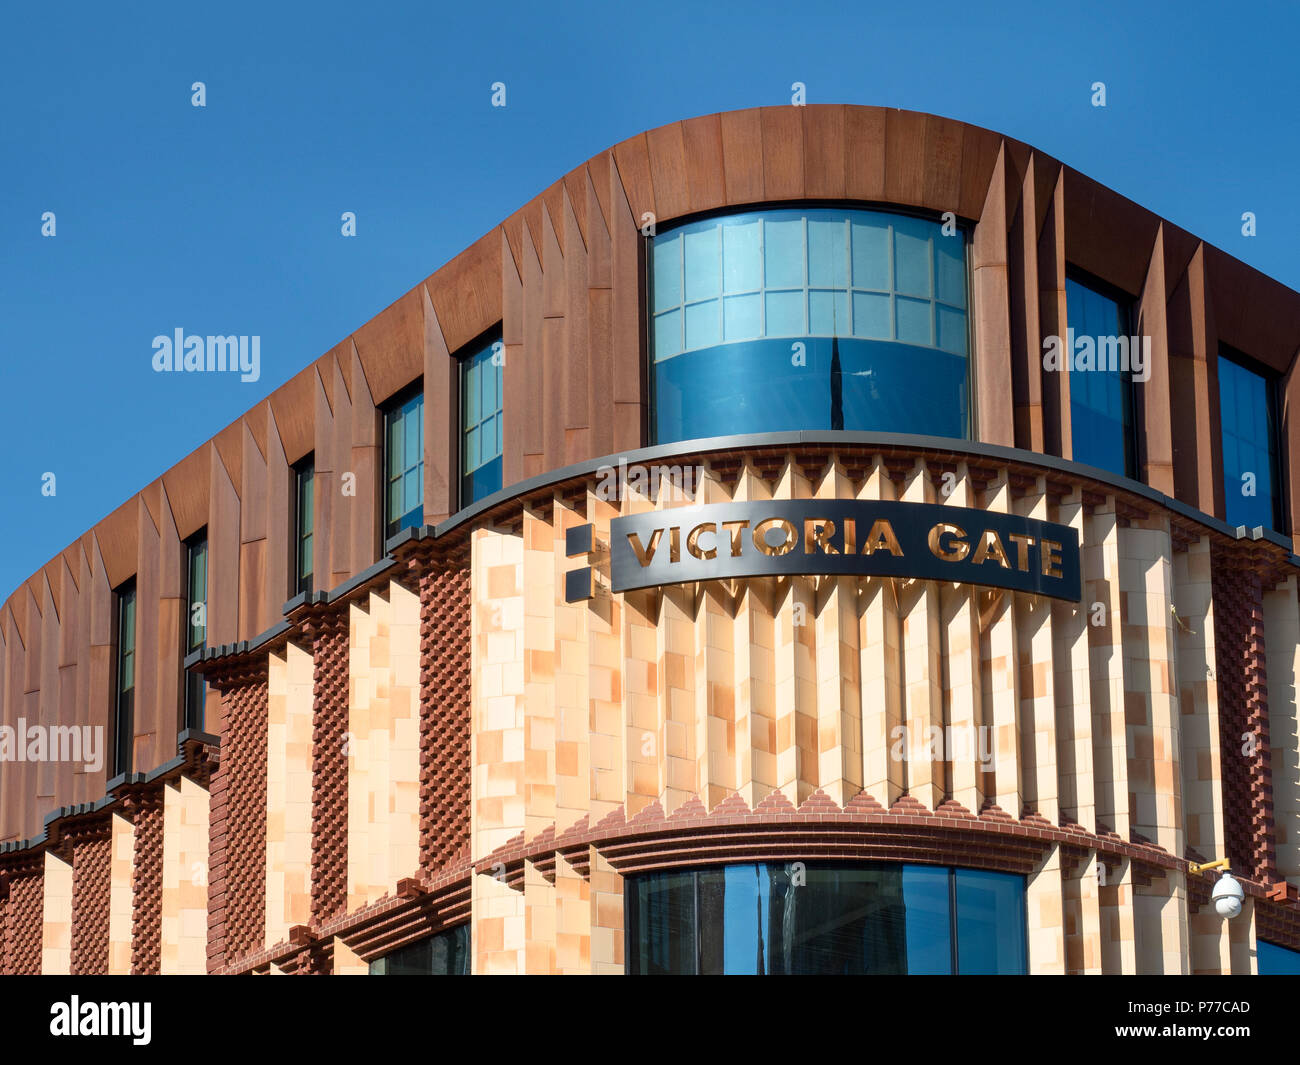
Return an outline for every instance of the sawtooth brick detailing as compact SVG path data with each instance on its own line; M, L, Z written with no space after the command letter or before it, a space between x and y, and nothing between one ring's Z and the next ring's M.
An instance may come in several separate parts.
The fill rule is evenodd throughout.
M463 558L432 562L419 577L421 609L420 654L420 870L432 874L450 863L469 859L471 723L470 698L470 574Z
M7 896L5 904L4 939L4 975L35 975L41 972L43 937L42 931L44 903L44 858L37 857L12 866L6 870Z
M72 975L98 975L108 972L109 949L111 824L107 820L87 831L72 844L73 864L73 916L70 971Z
M348 631L346 607L339 610L319 611L305 621L304 630L312 642L314 692L312 746L312 807L311 920L317 925L342 913L346 907L348 858L347 809L348 765L345 745L348 726Z
M226 707L226 724L220 769L227 773L225 797L226 810L224 883L225 887L225 954L226 964L263 946L265 926L266 759L268 696L267 683L265 675L232 689L222 702Z
M1249 557L1243 560L1218 556L1213 571L1216 642L1227 855L1235 867L1263 880L1272 880L1276 869L1273 835L1272 789L1269 762L1269 727L1263 599L1260 573Z
M132 885L131 973L138 975L152 975L160 972L163 865L163 798L161 786L132 796L126 804L134 825L134 861Z

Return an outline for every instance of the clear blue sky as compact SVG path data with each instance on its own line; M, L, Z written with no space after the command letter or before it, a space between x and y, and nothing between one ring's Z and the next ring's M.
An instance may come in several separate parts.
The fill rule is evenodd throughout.
M0 598L110 511L575 165L633 133L687 116L789 101L792 81L806 82L809 103L848 102L924 110L986 126L1036 146L1293 287L1300 287L1295 235L1300 224L1300 72L1294 52L1300 17L1292 3L1028 3L746 3L739 18L695 4L518 4L492 3L10 4L0 21ZM192 333L261 335L262 375L258 382L153 373L151 339L181 327ZM358 237L339 236L341 212L357 213ZM1240 236L1240 214L1257 212L1258 236ZM507 108L490 107L492 82L507 83ZM1106 82L1108 107L1090 106L1090 84ZM192 82L207 83L207 107L190 106ZM41 237L41 214L56 212L57 236ZM40 494L44 472L57 474L57 496Z

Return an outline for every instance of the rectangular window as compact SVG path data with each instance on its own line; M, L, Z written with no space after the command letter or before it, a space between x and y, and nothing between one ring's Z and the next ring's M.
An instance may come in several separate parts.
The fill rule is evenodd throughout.
M206 646L206 633L208 546L207 536L205 530L186 540L187 570L186 616L183 624L185 633L182 658ZM200 674L186 672L184 682L185 695L182 728L199 730L203 729L206 694L206 682Z
M293 467L295 486L295 498L293 544L293 565L290 596L313 592L314 586L314 452L303 459Z
M116 590L117 610L117 644L113 735L114 741L113 776L130 772L132 767L134 730L133 723L135 676L136 620L136 580L131 579Z
M1279 531L1284 528L1278 444L1278 426L1275 378L1249 367L1240 356L1220 353L1218 370L1225 509L1225 519L1230 526L1252 529L1258 526Z
M1113 291L1103 291L1100 285L1069 277L1066 281L1068 337L1073 337L1074 351L1063 352L1068 357L1072 460L1124 476L1136 477L1132 373L1121 368L1126 362L1131 368L1131 344L1142 340L1130 337L1130 303Z
M461 368L462 476L460 506L464 507L502 489L502 403L504 350L499 336L475 348L460 359Z
M424 445L424 400L422 391L408 391L389 403L384 412L384 483L384 539L389 539L405 528L419 526L423 520Z

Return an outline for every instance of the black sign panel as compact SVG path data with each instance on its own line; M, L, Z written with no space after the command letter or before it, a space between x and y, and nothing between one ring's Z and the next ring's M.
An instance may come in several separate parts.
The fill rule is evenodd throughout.
M730 503L674 508L611 520L611 579L613 592L680 583L720 579L799 575L889 576L991 586L1078 602L1082 595L1077 532L1068 526L985 510L893 501L803 500Z

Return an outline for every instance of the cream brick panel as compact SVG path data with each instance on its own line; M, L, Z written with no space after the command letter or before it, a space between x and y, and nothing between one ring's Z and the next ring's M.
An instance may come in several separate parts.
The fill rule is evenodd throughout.
M270 655L268 677L266 891L266 941L268 945L285 940L291 927L310 923L311 818L312 766L313 663L311 654L295 644L288 644L283 655Z
M164 787L163 864L160 971L164 974L200 974L206 971L207 958L209 803L208 792L192 780L182 777L178 785L169 784Z
M128 975L131 969L133 898L134 825L115 813L111 820L108 975Z
M384 596L373 591L365 603L350 605L348 769L348 909L354 910L395 891L398 880L418 873L419 819L419 597L396 582L390 582Z
M44 855L42 954L41 973L67 975L70 971L71 955L73 870L71 865L47 850Z

